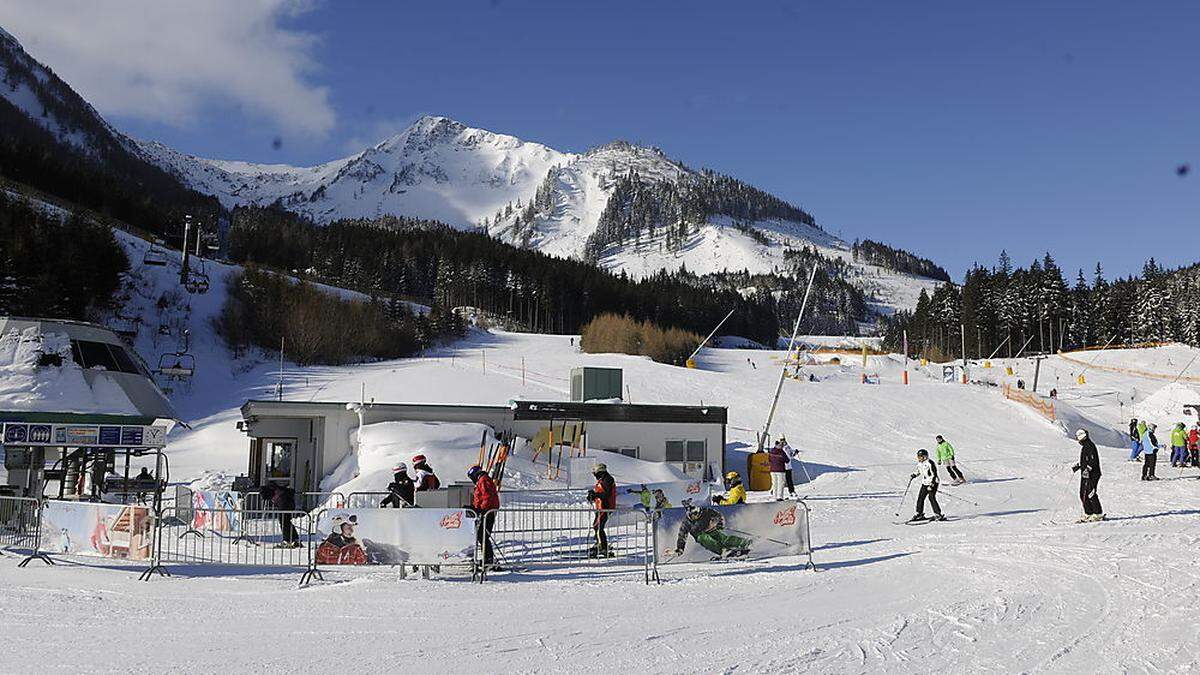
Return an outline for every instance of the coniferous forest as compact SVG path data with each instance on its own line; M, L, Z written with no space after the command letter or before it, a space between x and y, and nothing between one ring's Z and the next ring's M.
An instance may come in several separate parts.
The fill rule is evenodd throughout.
M885 346L899 351L907 330L910 354L926 354L937 360L960 357L964 336L968 358L987 357L998 349L997 356L1063 350L1087 347L1176 341L1200 346L1200 264L1175 270L1165 270L1152 258L1144 264L1141 275L1107 281L1099 264L1089 275L1080 270L1069 280L1049 253L1024 268L1017 268L1003 251L996 265L989 268L976 266L966 273L963 285L943 284L931 295L923 292L914 311L898 313L885 322Z

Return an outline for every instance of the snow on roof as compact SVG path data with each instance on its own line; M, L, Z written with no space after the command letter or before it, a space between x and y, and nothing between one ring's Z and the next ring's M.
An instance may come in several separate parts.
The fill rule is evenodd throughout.
M64 332L41 332L36 325L22 329L14 328L0 336L0 410L28 412L60 412L135 415L142 415L117 382L107 377L87 377L83 368L72 359L70 340ZM38 365L44 355L61 358L61 365Z

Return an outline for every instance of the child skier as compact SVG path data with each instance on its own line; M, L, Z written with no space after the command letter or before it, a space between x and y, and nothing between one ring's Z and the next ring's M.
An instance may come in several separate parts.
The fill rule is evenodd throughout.
M1099 457L1097 449L1086 430L1080 429L1076 432L1076 437L1081 447L1080 458L1079 462L1072 467L1072 472L1081 472L1080 493L1084 514L1079 522L1090 522L1104 520L1103 510L1098 498L1097 487L1101 474Z
M428 463L427 458L423 455L417 455L412 458L413 468L416 472L415 485L416 492L425 491L440 490L440 480L436 475L433 469Z
M1190 465L1194 467L1200 467L1200 422L1196 422L1193 426L1188 435L1188 442L1190 457Z
M1129 426L1129 430L1131 449L1131 453L1128 461L1132 462L1139 461L1139 456L1142 452L1141 441L1141 432L1139 428L1139 421L1135 418L1131 418Z
M961 472L957 467L955 461L955 451L952 445L945 440L941 435L935 436L937 461L938 465L946 467L947 472L952 479L954 485L960 485L966 482L965 478Z
M1143 429L1140 441L1145 459L1143 465L1142 476L1142 480L1147 481L1158 480L1155 474L1155 470L1157 457L1158 443L1155 433L1156 428L1155 424L1144 425L1144 423L1139 423L1139 429Z
M388 494L380 504L381 508L391 507L396 508L412 507L415 502L415 482L407 475L407 466L402 462L393 468L395 480L386 487Z
M1172 467L1182 467L1186 466L1188 457L1187 448L1186 432L1184 423L1180 422L1175 425L1171 432L1170 439L1172 450L1171 461Z
M917 453L917 471L911 475L910 479L921 478L922 482L917 501L916 514L909 521L914 522L926 520L924 513L924 505L927 497L932 508L934 515L932 519L942 521L946 520L936 499L936 494L939 483L937 469L933 462L929 461L927 450L921 448Z

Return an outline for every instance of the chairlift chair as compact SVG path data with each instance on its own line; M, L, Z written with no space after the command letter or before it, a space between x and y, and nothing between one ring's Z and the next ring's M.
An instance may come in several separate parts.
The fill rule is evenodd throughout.
M192 354L184 352L164 354L160 356L158 367L158 372L162 375L172 379L184 379L192 377L195 371L195 359Z

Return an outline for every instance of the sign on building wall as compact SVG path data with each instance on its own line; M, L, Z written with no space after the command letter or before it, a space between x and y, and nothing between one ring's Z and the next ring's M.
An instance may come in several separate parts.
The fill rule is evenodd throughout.
M11 423L4 423L3 439L5 445L89 447L163 447L166 443L167 428L163 426L121 425L81 425L34 423Z

